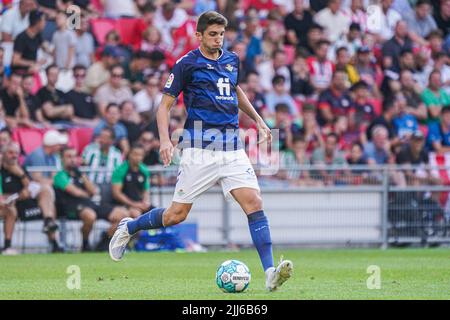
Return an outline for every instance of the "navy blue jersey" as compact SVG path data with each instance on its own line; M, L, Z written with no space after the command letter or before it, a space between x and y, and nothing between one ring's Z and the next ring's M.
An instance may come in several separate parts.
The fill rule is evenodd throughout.
M191 51L176 62L166 83L163 93L177 98L182 91L187 112L187 118L184 128L184 133L180 140L181 148L191 147L221 150L235 150L242 147L238 131L238 103L237 92L239 69L239 58L235 53L224 50L216 61L205 57L199 48Z

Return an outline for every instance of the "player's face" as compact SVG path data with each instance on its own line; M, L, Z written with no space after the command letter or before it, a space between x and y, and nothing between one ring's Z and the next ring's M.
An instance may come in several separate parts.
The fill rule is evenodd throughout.
M206 49L210 53L214 53L218 52L221 48L223 44L224 37L225 31L225 27L221 25L215 24L208 26L206 30L202 33L196 32L197 38L201 44L202 48Z

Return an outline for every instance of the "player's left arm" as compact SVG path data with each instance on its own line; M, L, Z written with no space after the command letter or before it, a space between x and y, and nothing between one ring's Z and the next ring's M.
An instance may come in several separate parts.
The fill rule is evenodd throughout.
M241 89L239 85L235 87L236 89L238 100L238 107L256 122L258 130L262 133L263 137L259 142L260 143L267 140L269 144L272 139L272 135L269 128L262 118L257 112L242 89Z

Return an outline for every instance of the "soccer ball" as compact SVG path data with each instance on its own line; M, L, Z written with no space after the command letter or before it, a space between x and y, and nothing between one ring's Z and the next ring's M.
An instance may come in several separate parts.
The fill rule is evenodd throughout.
M249 268L243 263L237 260L227 260L221 264L217 271L216 276L216 282L219 288L225 292L230 293L244 292L249 285L251 278L251 274Z

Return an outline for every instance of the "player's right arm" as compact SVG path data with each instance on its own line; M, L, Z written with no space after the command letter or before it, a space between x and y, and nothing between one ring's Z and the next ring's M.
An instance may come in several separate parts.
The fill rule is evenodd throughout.
M157 119L158 129L160 137L160 157L163 162L164 166L169 166L173 155L174 148L169 135L169 128L170 110L176 99L176 98L167 94L164 94L161 102L158 109L157 114Z

